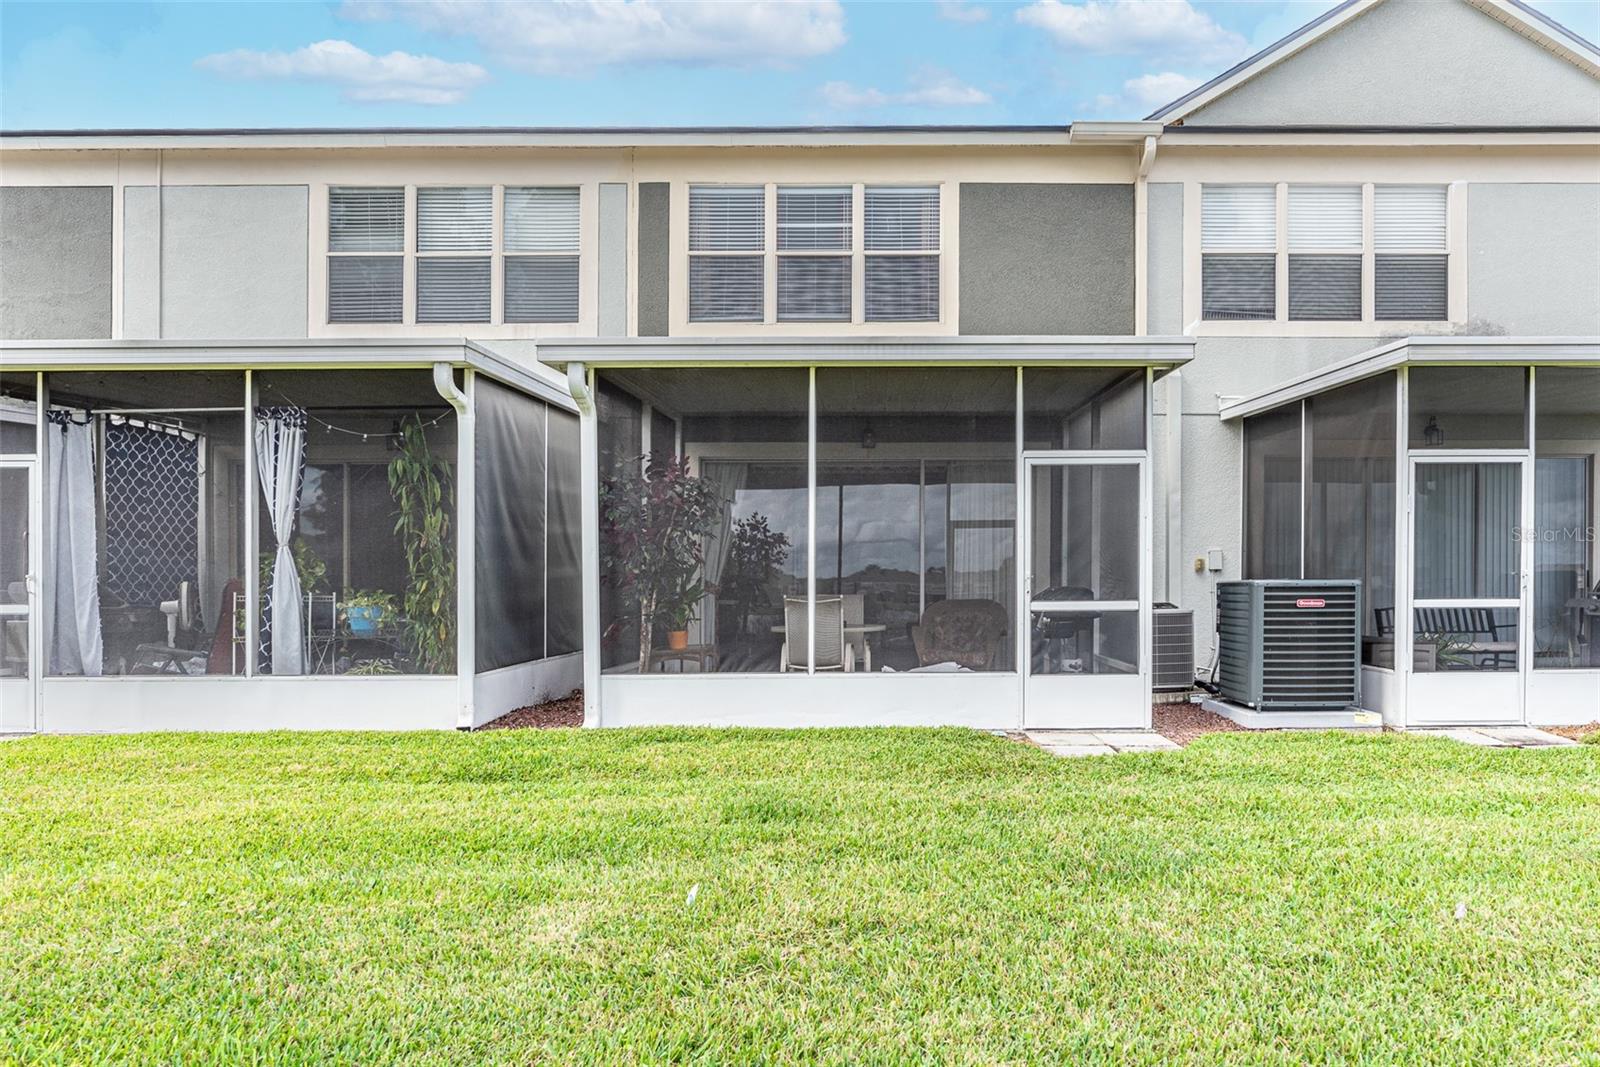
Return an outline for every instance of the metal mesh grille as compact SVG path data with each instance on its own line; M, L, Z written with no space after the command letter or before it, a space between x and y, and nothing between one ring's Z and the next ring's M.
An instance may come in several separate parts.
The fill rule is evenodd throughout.
M174 597L181 581L196 580L198 571L199 442L191 437L119 421L108 421L105 430L105 451L103 467L105 519L105 585L113 594L134 605L150 605Z

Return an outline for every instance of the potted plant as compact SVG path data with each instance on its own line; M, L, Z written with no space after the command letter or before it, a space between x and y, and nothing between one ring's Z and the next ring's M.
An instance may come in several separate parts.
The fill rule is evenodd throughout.
M601 484L601 523L607 557L621 587L635 608L639 626L639 672L648 672L655 622L671 604L669 626L676 623L685 627L703 590L696 578L703 564L703 539L720 517L721 502L713 485L689 473L688 463L679 456L653 466L647 475L642 456L619 461Z
M767 517L758 513L732 523L730 545L720 592L731 600L735 608L736 633L744 634L752 610L768 608L771 597L769 590L780 569L787 560L790 541L786 534L771 530Z
M341 606L341 616L351 635L359 637L369 637L378 633L388 615L394 611L395 599L393 595L379 590L346 590Z
M688 626L694 621L699 604L705 592L704 586L698 581L687 584L680 584L671 590L662 594L658 602L658 620L667 633L667 648L682 651L688 644Z

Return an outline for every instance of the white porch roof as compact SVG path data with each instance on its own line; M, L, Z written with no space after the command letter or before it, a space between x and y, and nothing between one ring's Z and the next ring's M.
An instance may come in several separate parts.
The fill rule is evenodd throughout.
M1150 366L1166 372L1192 360L1195 340L1187 337L1078 336L882 336L846 337L743 336L722 337L577 338L540 341L536 347L540 362L564 369L568 364L644 366L750 366L807 364L877 366L916 366L1016 364L1106 366Z
M1420 365L1568 365L1600 367L1600 337L1564 337L1420 336L1399 339L1244 398L1224 398L1218 413L1223 422L1244 418L1401 367Z
M466 339L420 339L337 338L329 339L247 340L72 340L0 341L0 371L123 371L272 368L310 370L428 369L438 363L470 368L504 384L569 411L578 411L563 380L545 367L497 353Z

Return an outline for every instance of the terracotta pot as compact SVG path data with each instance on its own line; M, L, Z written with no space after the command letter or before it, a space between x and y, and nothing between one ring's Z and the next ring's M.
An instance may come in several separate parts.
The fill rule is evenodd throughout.
M688 631L686 630L679 630L669 631L667 637L669 650L682 650L686 648L688 643Z

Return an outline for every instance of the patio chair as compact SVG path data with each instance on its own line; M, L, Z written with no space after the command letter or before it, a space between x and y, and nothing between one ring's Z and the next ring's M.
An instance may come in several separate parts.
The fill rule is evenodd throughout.
M815 650L815 669L853 672L855 665L854 648L844 638L844 610L843 597L818 597L815 608L816 629ZM785 637L780 654L780 671L798 670L803 671L807 668L807 643L804 636L807 632L807 600L802 597L784 597Z
M973 670L992 669L1008 627L1008 612L1000 603L985 599L957 599L940 601L929 606L923 614L921 622L912 627L912 638L920 666L951 662Z

